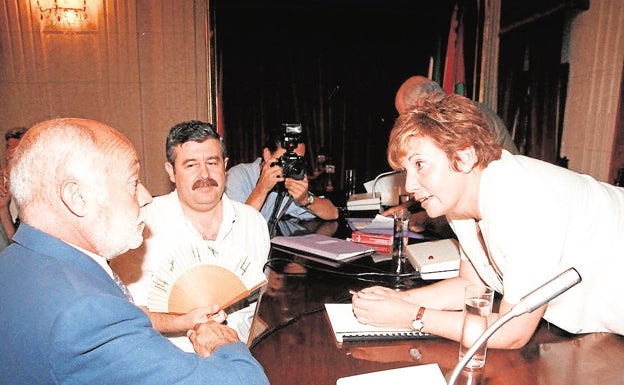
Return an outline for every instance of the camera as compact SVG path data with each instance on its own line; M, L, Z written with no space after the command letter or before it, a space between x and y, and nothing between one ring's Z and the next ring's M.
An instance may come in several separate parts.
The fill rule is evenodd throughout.
M302 124L282 124L283 128L283 132L281 138L281 145L286 151L283 155L278 158L277 162L275 162L270 166L279 165L283 170L283 174L285 178L290 178L298 180L304 179L306 172L306 166L305 159L294 152L300 142L302 134Z

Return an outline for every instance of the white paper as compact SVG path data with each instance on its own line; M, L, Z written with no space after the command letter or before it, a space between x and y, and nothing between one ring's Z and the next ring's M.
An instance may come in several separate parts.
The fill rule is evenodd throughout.
M428 364L387 370L368 373L352 376L337 379L336 385L377 385L381 384L404 385L412 385L416 384L423 385L446 385L446 381L442 372L438 364Z

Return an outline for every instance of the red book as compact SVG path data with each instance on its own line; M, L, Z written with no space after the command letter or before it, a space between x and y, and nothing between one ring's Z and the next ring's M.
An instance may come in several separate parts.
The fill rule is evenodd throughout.
M374 248L377 253L382 254L390 254L392 251L392 245L384 245L374 244L360 243L362 244Z
M393 239L391 234L380 234L366 233L356 230L352 232L351 238L353 242L364 243L371 245L392 246Z

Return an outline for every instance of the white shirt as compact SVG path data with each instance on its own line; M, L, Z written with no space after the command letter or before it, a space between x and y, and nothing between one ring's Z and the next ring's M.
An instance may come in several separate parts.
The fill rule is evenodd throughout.
M229 200L224 193L223 198L223 219L215 240L205 240L183 213L176 190L169 194L154 198L152 203L145 208L146 237L142 246L131 254L130 259L141 263L140 270L129 261L121 265L115 264L115 268L119 275L123 277L137 305L147 306L149 290L152 284L152 273L173 253L188 245L199 244L206 245L214 250L221 258L246 256L250 264L248 268L262 270L269 254L270 242L266 222L260 213L249 205ZM185 336L170 339L185 351L193 351L190 341ZM242 340L249 330L237 330ZM234 320L229 314L228 323L231 327ZM126 268L134 271L122 271Z
M575 267L582 277L582 282L549 303L544 316L546 320L572 333L578 333L606 331L624 334L624 296L615 293L624 293L624 282L622 275L624 268L624 188L616 187L551 164L523 156L514 156L504 150L502 158L493 162L484 170L480 181L479 204L482 220L478 222L489 253L488 257L480 246L474 220L452 220L451 224L468 258L484 281L503 294L505 301L513 305L526 294L568 268Z

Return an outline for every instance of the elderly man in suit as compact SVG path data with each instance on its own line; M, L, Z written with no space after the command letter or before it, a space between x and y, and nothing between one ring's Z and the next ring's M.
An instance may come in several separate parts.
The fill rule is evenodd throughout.
M23 138L11 162L10 187L22 221L12 244L0 254L0 380L1 384L220 384L269 384L263 370L233 330L219 322L225 316L216 310L213 319L197 324L187 333L197 353L183 353L153 328L147 315L130 301L108 265L108 260L142 243L142 207L151 202L152 197L139 180L139 164L136 152L129 140L115 130L101 123L83 119L56 119L34 125Z

